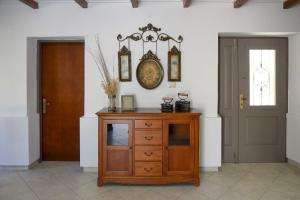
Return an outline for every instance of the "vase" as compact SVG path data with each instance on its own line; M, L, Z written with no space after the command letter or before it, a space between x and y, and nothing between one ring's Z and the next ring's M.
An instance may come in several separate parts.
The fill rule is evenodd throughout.
M116 110L116 95L112 95L114 96L108 96L109 101L108 110L108 111L115 112Z

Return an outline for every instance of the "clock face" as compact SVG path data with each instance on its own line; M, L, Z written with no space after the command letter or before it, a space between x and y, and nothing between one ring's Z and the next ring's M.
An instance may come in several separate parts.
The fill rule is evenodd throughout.
M161 64L157 61L153 59L144 59L146 60L142 60L138 66L137 71L137 79L141 86L147 89L153 89L159 86L163 78L163 70Z

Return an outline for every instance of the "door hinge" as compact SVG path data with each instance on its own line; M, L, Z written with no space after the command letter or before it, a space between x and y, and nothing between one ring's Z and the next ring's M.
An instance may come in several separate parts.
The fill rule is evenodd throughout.
M234 39L233 42L233 47L236 51L237 47L237 39Z
M237 157L236 153L233 154L234 162L237 163Z

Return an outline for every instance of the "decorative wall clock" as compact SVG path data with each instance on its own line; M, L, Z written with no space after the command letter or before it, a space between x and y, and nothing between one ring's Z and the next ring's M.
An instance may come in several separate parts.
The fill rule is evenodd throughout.
M147 54L146 54L142 57L140 62L138 65L136 73L137 79L139 83L143 88L148 89L153 89L159 86L163 79L164 72L161 64L159 59L158 58L155 54L154 55L150 49Z

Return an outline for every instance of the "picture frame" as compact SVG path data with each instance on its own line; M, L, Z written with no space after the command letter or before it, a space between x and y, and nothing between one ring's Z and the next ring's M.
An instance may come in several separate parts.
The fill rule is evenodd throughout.
M181 52L182 51L178 50L176 46L173 46L171 50L168 53L168 81L173 82L180 82L181 80Z
M119 50L118 55L118 70L119 78L120 82L129 82L132 80L131 59L131 54L130 50L128 50L126 46L124 46Z
M121 110L124 111L133 111L135 110L135 106L134 95L122 95L121 98Z

